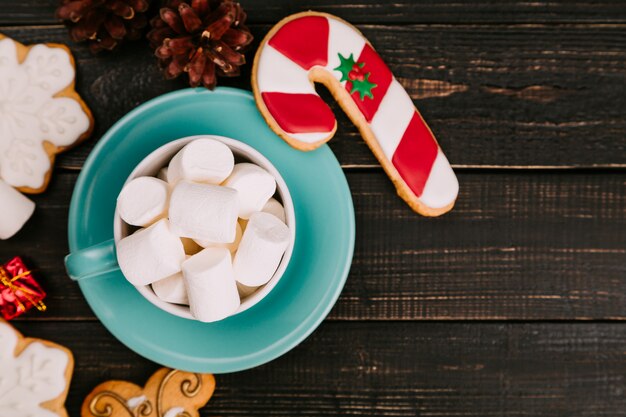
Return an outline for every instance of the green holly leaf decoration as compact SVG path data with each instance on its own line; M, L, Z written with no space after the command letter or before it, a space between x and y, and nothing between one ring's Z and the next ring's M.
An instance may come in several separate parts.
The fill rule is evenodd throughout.
M352 83L352 88L349 94L359 93L361 102L367 97L373 99L372 89L378 86L369 80L371 73L364 73L360 70L364 67L365 63L355 61L353 54L351 54L347 57L342 56L339 52L338 56L340 61L339 67L332 69L341 72L341 77L340 82L347 81Z
M353 93L358 92L360 96L360 100L363 101L366 96L373 100L373 95L371 90L377 86L377 84L370 82L369 79L370 73L366 73L363 80L354 79L356 80L351 80L352 84L352 89L349 94L355 94Z
M340 61L340 65L333 69L341 72L342 76L341 77L340 82L346 81L350 81L349 74L352 70L356 63L352 54L348 57L343 57L339 52L338 56ZM365 64L361 64L361 68L362 66Z

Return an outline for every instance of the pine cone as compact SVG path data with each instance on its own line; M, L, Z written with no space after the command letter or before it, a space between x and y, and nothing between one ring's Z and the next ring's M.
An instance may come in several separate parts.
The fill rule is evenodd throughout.
M190 86L196 87L201 84L210 89L216 86L216 75L231 77L240 75L240 66L246 62L242 53L254 38L245 24L246 15L239 3L228 0L220 0L211 5L209 0L168 0L157 16L150 21L152 29L147 36L163 70L165 78L170 79L176 78L184 72L188 73Z
M76 42L88 41L91 52L95 53L105 50L112 50L125 40L136 40L142 38L143 30L149 21L144 13L148 10L150 0L61 0L60 5L56 11L57 18L64 20L65 25L68 26L71 39Z

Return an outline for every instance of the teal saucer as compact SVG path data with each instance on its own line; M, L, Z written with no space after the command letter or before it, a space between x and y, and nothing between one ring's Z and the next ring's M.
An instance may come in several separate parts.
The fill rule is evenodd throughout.
M249 310L216 323L203 323L173 316L152 305L117 271L78 283L95 314L112 334L133 351L161 365L193 372L225 373L248 369L273 360L302 342L325 318L336 301L344 285L352 260L355 233L354 210L347 181L334 155L326 145L315 151L306 153L293 149L271 131L258 111L251 93L231 88L219 88L212 92L202 89L187 89L160 96L136 108L116 123L101 139L88 158L78 179L71 202L69 221L69 247L73 252L113 238L113 217L116 199L126 178L137 164L153 150L174 139L199 134L214 134L233 138L249 144L267 157L284 177L292 195L296 213L297 233L293 255L285 275L269 295Z

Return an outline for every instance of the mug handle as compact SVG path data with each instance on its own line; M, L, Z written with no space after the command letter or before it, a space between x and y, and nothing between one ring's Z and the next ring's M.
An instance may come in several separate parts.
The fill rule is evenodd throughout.
M116 254L115 243L114 239L111 239L95 245L69 254L65 258L65 264L67 272L70 278L75 281L80 281L93 278L119 270Z

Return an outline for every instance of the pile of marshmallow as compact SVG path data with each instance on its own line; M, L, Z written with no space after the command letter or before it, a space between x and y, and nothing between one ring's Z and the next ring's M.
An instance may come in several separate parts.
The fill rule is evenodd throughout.
M160 171L157 177L144 176L133 179L124 186L117 200L117 211L123 222L141 229L117 242L117 256L119 265L125 277L135 286L151 285L156 295L164 302L187 305L195 319L205 322L221 320L235 313L240 306L241 300L269 281L273 276L290 242L291 234L285 222L285 209L273 196L276 191L276 180L268 171L254 164L245 162L235 164L234 155L228 146L214 139L202 138L190 142L172 158L168 166Z

